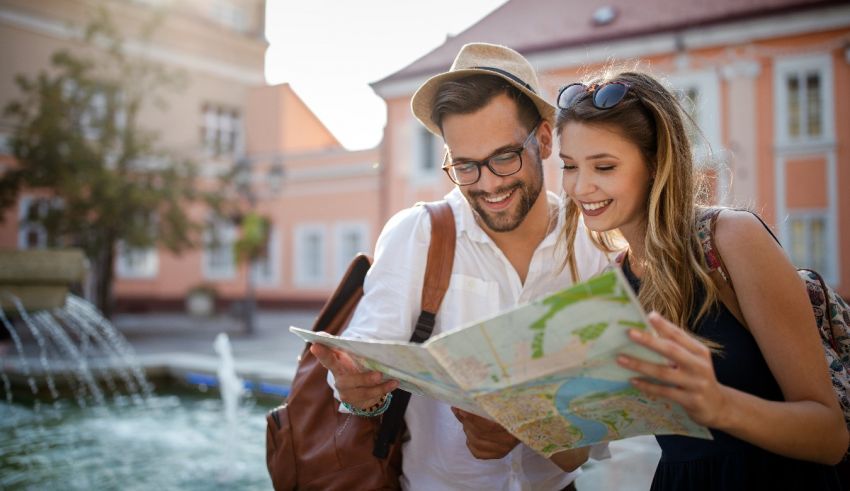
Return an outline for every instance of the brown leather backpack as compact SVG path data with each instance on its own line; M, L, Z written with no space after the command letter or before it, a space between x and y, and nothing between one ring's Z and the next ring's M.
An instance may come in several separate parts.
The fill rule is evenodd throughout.
M382 417L368 418L338 412L339 405L326 381L327 371L312 354L307 346L300 357L298 366L286 403L267 414L267 465L275 490L303 490L398 489L401 470L401 450L400 437L404 432L403 416L410 394L396 389L390 407ZM422 342L429 337L434 327L435 315L448 287L454 258L455 240L455 222L448 202L424 203L431 219L432 229L422 296L422 309L410 342ZM372 261L361 253L352 262L342 280L319 314L311 330L339 334L344 330L363 294L363 281Z

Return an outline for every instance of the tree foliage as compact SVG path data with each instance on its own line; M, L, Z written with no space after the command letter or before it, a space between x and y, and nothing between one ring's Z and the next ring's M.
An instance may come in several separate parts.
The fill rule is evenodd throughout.
M85 30L81 44L73 49L62 49L52 55L50 65L35 75L18 75L15 80L21 95L5 108L5 115L13 127L10 144L18 165L5 170L0 177L0 210L14 206L22 190L46 190L53 198L46 213L28 218L44 227L49 237L49 246L72 246L82 248L91 262L95 275L98 306L109 315L111 308L111 288L114 276L113 266L119 243L129 248L143 248L161 245L175 252L198 245L202 224L194 221L186 211L191 202L202 200L216 208L222 203L218 196L199 191L196 168L191 160L160 148L157 132L139 125L142 109L164 110L164 92L182 90L182 75L144 57L128 55L123 34L113 25L106 10L101 10ZM145 28L140 40L148 39L158 20L154 18Z

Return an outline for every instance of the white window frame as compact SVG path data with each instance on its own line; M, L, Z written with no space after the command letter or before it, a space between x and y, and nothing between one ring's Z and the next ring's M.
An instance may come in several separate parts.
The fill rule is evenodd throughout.
M411 183L416 187L424 185L430 185L436 182L441 172L441 155L444 147L441 143L441 139L432 134L417 120L411 117L410 121L411 149L411 156L410 160L412 167L410 174ZM425 168L426 158L423 152L426 144L432 146L433 160L433 168Z
M158 251L156 247L137 248L129 248L123 241L119 241L117 249L116 262L116 274L119 278L128 279L147 279L156 277L158 274L158 268L159 264Z
M327 232L325 224L311 223L305 223L294 226L294 251L293 259L294 283L296 287L309 288L319 288L327 285ZM314 234L318 236L320 241L318 256L319 260L318 267L318 274L314 275L310 275L306 264L308 251L306 249L306 239L310 236Z
M234 249L234 245L237 239L237 227L230 221L222 217L211 219L211 226L218 229L218 239L222 242L217 246L221 249L229 250L230 254L230 262L222 267L214 265L212 262L214 252L210 248L209 244L212 240L211 231L207 229L204 233L204 243L202 253L202 267L204 278L208 280L227 280L234 279L236 275L236 261Z
M33 249L27 243L27 237L30 231L35 231L38 237L37 244L34 249L43 249L47 247L48 239L48 235L44 226L38 223L28 223L27 218L29 214L29 210L33 203L38 203L42 200L47 200L47 198L29 195L24 195L19 199L18 220L18 249L22 250Z
M256 261L251 264L251 272L255 285L262 288L267 288L280 286L280 273L281 244L280 231L273 227L269 235L267 245L266 256L260 260L268 262L270 273L267 275L263 274L263 270L260 269L260 262Z
M831 53L811 54L774 58L774 139L775 143L774 180L779 237L783 244L790 244L790 230L788 216L801 217L811 213L826 214L826 271L819 271L827 282L836 286L841 276L841 266L838 243L838 196L837 151L835 137L834 86L833 62ZM814 138L804 135L792 139L788 133L787 121L788 117L787 107L788 97L785 81L789 73L803 74L817 70L821 75L823 99L821 136ZM827 193L826 208L808 209L788 208L786 201L786 176L788 160L813 157L825 159L826 173L824 187Z
M368 222L364 221L348 221L335 224L334 233L335 280L341 279L355 254L361 252L366 254L370 254L370 228ZM343 249L345 235L352 232L359 234L360 247L353 253Z
M785 242L787 250L787 254L796 267L816 269L822 276L827 283L833 283L837 281L833 261L834 254L831 248L832 242L830 239L829 214L827 209L796 209L787 213L785 228L789 230ZM793 245L791 242L791 221L797 219L809 222L813 219L823 219L825 234L823 238L824 242L825 264L823 269L817 268L816 265L809 263L800 263L792 256L793 250ZM810 223L807 223L807 239L810 239Z
M219 104L207 102L201 106L201 146L208 157L223 157L237 155L242 153L244 133L242 113L237 108L229 107ZM225 138L231 138L232 135L233 139L231 146L225 148L223 143Z
M214 0L211 4L211 8L210 12L212 17L218 22L223 25L239 32L246 32L248 28L248 18L246 13L242 4L231 0Z
M685 91L689 88L695 88L699 94L697 102L697 118L696 123L706 141L691 142L694 147L693 151L696 162L716 166L718 157L722 161L724 152L722 137L721 120L720 77L714 69L702 71L684 72L669 75L668 80L676 91ZM712 160L706 160L710 155L714 156Z
M834 142L834 107L832 103L834 95L832 59L829 54L811 55L776 58L774 62L774 80L775 108L774 133L777 146L781 148L792 145L805 144L830 144ZM817 71L821 76L821 91L824 97L821 110L822 122L822 129L820 137L812 137L803 133L797 137L790 136L788 130L788 94L785 81L789 74L796 74L801 76L801 80L805 80L804 74ZM801 118L801 132L805 121ZM801 114L806 114L805 108L801 108Z

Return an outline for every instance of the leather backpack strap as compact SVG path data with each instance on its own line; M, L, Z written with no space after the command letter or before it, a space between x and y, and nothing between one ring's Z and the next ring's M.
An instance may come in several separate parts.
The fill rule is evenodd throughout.
M417 343L422 343L430 337L434 327L436 314L447 291L451 276L456 243L456 231L454 218L450 205L445 201L423 203L431 218L431 239L429 247L424 279L421 302L421 312L410 341Z
M410 342L422 343L431 336L435 323L435 318L449 285L455 252L456 238L455 220L450 205L445 200L423 204L431 218L431 238L424 277L421 304L421 312L418 318ZM400 389L395 389L390 406L383 416L380 429L377 436L373 450L373 456L385 459L389 454L390 446L396 441L410 397L410 393Z

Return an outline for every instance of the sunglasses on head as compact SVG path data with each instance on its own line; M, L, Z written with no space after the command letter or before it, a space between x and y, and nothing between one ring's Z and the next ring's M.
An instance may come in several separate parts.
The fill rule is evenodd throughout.
M622 101L628 92L630 84L623 82L614 81L588 86L582 83L572 83L560 89L557 100L557 104L560 109L569 109L572 105L576 103L581 95L588 92L592 94L592 102L595 108L603 110L613 108Z

